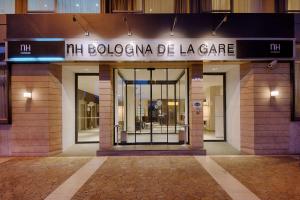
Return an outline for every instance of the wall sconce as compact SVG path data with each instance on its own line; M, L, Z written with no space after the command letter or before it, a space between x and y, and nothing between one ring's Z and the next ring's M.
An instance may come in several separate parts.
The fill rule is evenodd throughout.
M175 19L174 17L172 28L171 26L170 36L174 36L174 32L173 32L175 28L177 20L177 18L175 15Z
M32 93L30 92L24 92L23 94L24 98L28 99L32 99Z
M132 36L132 33L130 25L129 25L127 17L124 17L123 20L125 22L127 29L128 32L127 33L128 36Z
M273 97L275 97L279 95L279 91L278 90L274 90L270 92L270 96Z
M90 36L90 32L87 30L88 29L84 27L79 21L76 17L75 14L72 19L74 23L77 23L81 28L84 32L84 34L86 37ZM79 8L79 3L78 6Z
M215 36L217 35L217 32L220 27L225 23L229 20L228 19L227 15L225 15L221 22L220 22L216 28L212 31L212 35Z

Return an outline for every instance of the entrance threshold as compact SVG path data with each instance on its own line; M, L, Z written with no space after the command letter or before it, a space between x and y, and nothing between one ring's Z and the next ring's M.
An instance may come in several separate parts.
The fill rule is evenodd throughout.
M120 146L115 146L110 150L101 150L97 151L97 156L160 156L175 155L173 156L179 155L177 156L184 155L206 155L206 150L204 149L192 149L190 145L118 145Z

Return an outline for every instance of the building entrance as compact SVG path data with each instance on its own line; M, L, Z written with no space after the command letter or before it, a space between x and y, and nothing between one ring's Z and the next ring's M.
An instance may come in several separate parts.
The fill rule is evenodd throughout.
M114 69L115 83L115 144L178 144L188 142L188 131L186 127L188 123L188 90L187 86L188 80L187 69L164 69L149 68L145 69Z

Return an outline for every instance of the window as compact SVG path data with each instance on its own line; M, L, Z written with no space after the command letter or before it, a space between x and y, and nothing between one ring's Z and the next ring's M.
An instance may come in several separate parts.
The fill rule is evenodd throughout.
M295 83L294 81L295 86L294 90L295 96L295 118L296 120L300 120L300 63L296 63L295 65L295 69L294 71L295 75L294 77Z
M298 0L288 0L288 12L300 12L300 1Z
M274 13L275 9L275 4L274 0L233 0L234 7L233 9L235 13Z
M130 0L126 1L122 0L112 0L111 3L111 8L113 13L124 12L135 12L142 13L143 11L143 6L144 0Z
M226 117L225 108L225 102L226 94L224 80L225 82L225 74L204 73L203 78L203 86L204 94L205 98L203 102L203 111L204 133L204 140L209 141L222 141L226 140L225 131L225 122L226 124L225 115Z
M8 68L6 64L0 62L0 124L5 124L9 123L9 107L8 103L9 103L8 99L9 91L9 77Z
M212 12L231 12L231 0L212 0Z
M76 134L75 132L76 139L76 143L94 143L99 142L99 74L76 74L76 100L75 98L76 106Z
M11 14L15 13L15 0L0 0L0 14Z
M100 13L100 0L57 0L57 9L58 13Z
M162 0L164 1L158 0L145 0L145 8L144 12L147 13L174 13L175 11L175 0Z
M28 12L55 12L55 0L28 0Z

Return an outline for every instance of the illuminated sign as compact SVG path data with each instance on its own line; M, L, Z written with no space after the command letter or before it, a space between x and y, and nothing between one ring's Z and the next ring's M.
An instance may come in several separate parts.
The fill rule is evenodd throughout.
M64 49L65 43L63 39L32 39L34 40L18 41L8 41L8 61L15 62L53 62L64 61L65 53Z
M27 41L8 41L8 61L15 62L49 62L72 61L190 61L213 60L258 60L275 59L290 60L294 59L294 46L295 41L292 39L278 39L274 40L266 39L257 39L215 38L191 38L155 39L125 39L105 40L95 39L97 40L77 39L59 39L50 38L46 39L34 39Z
M198 60L232 60L236 59L236 40L232 39L178 39L180 38L171 40L163 39L151 40L147 39L143 40L132 40L124 39L107 41L109 40L84 40L70 39L65 41L66 60L72 60L76 61L85 60L98 61L96 60L113 61L175 61Z

